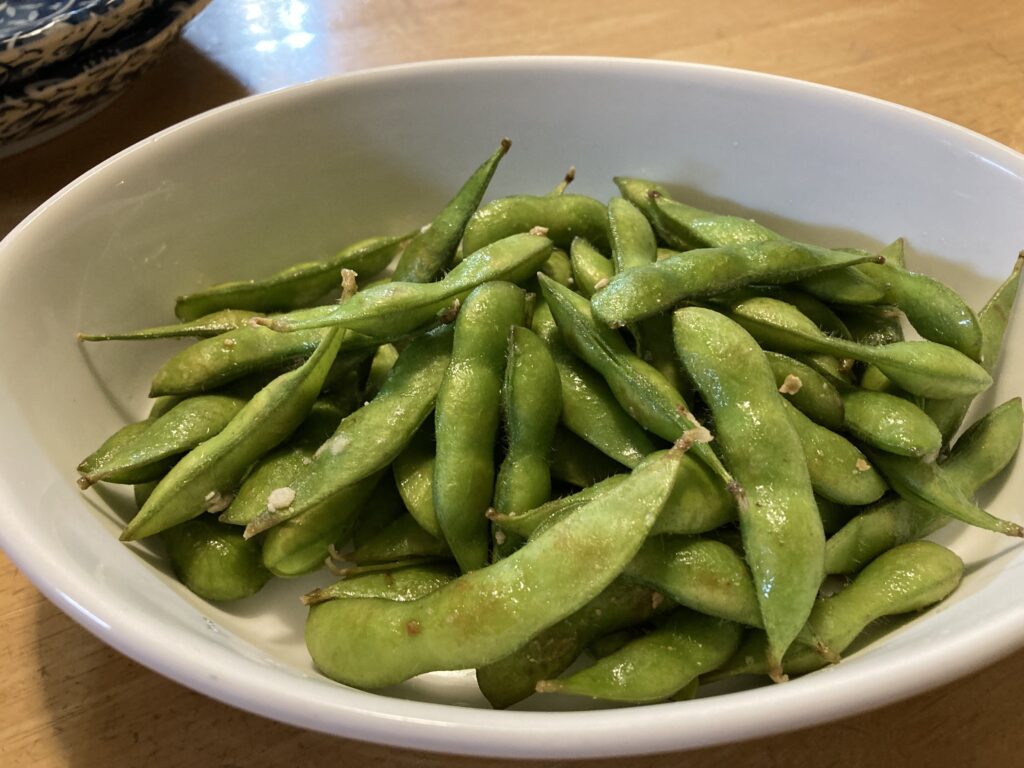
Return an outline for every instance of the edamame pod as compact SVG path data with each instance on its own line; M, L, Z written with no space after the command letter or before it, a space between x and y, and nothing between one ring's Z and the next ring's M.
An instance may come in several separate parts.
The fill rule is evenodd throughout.
M493 499L495 478L494 453L500 414L500 395L506 360L505 351L511 328L526 321L525 294L511 283L488 282L473 290L460 311L455 323L452 357L438 393L435 414L435 434L436 452L432 490L435 513L444 539L464 572L487 565L489 551L489 526L485 514Z
M844 424L843 413L843 401L836 387L825 377L816 370L805 363L782 354L766 351L765 356L771 368L780 392L791 404L816 423L833 431L841 430Z
M591 298L597 291L606 286L614 275L614 266L611 260L607 258L583 238L575 238L572 243L570 251L571 266L576 289L587 298Z
M468 221L476 210L501 160L511 147L511 140L503 138L498 149L468 179L455 196L435 218L427 228L417 233L405 249L395 269L394 280L417 283L425 283L433 280L451 263Z
M379 572L360 574L348 577L330 586L316 589L301 597L303 604L312 605L336 599L358 597L382 598L402 602L416 600L429 594L458 577L458 572L454 563L432 563Z
M740 326L712 310L693 307L677 311L673 319L677 351L685 368L713 413L716 430L716 442L747 497L739 502L739 517L744 547L757 590L759 605L770 643L770 664L774 678L781 674L781 658L806 621L823 577L824 536L800 441L786 413L770 369L755 341Z
M131 541L158 533L172 526L198 516L205 511L221 511L249 467L262 456L288 437L305 418L317 397L325 377L341 344L345 331L331 331L310 358L297 370L281 375L261 390L241 408L224 429L188 453L160 482L150 497L121 534L122 541Z
M656 261L657 245L654 232L642 212L626 199L617 196L609 202L607 209L608 227L613 264L616 273L620 273L636 267L652 264Z
M739 644L742 633L740 625L681 609L672 613L659 627L585 669L565 678L538 682L536 690L542 693L553 692L590 697L596 699L639 704L666 700L685 688L700 676L722 665L732 656Z
M908 541L928 535L949 522L951 518L934 510L927 509L896 496L875 505L854 517L826 542L826 572L830 574L847 574L855 572L883 551ZM941 465L945 475L966 497L972 497L982 485L999 473L1012 459L1020 445L1024 415L1020 398L1016 398L999 406L968 429L954 445L948 457Z
M176 301L175 313L180 320L189 321L222 309L248 310L264 313L289 310L309 305L338 286L340 270L348 269L357 273L364 281L384 270L411 235L404 234L397 236L375 237L359 241L345 248L333 258L325 261L296 264L263 279L223 283L195 293L179 297Z
M392 466L395 482L406 508L419 525L438 540L443 537L436 515L433 502L433 478L435 459L433 435L433 425L428 423L417 432L404 450L396 458Z
M232 601L248 597L258 592L271 577L271 573L262 565L259 542L245 540L237 528L202 518L197 518L169 528L161 534L174 575L194 593L204 599L216 602Z
M432 536L421 527L411 515L403 514L377 534L346 556L348 560L359 565L371 563L385 563L414 558L425 558L450 557L450 551L444 541Z
M266 319L265 323L275 330L288 332L310 328L336 325L380 337L401 335L421 327L446 311L454 299L463 300L475 287L490 281L519 282L533 276L550 255L553 243L542 234L543 229L536 229L537 234L515 234L473 252L439 281L430 283L393 282L367 288L342 304L317 308Z
M539 633L581 608L608 586L642 544L675 483L682 451L677 448L658 460L635 470L628 480L550 528L505 559L466 574L423 599L409 603L357 598L331 601L312 607L306 625L306 643L316 665L328 677L359 688L381 688L431 670L478 668L509 655Z
M845 428L852 435L865 444L882 451L903 456L924 457L936 455L942 443L941 433L925 412L908 400L884 392L856 390L843 394Z
M569 431L560 428L555 431L552 443L551 456L551 475L561 481L580 488L586 488L602 481L607 478L623 471L625 467L601 452Z
M583 237L602 250L608 250L607 214L605 206L593 198L574 194L563 194L555 196L537 196L521 195L499 198L479 208L470 219L466 226L462 244L464 252L472 253L504 238L539 227L547 228L548 236L555 245L567 251L575 237Z
M148 340L165 338L194 337L204 338L229 332L246 326L249 320L257 316L256 312L244 310L224 309L198 318L189 322L153 327L127 332L104 334L94 334L78 333L77 337L79 341L138 340Z

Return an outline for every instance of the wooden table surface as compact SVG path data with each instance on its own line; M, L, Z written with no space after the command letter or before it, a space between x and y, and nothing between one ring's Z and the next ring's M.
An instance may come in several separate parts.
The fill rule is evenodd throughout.
M779 74L862 92L932 113L1024 151L1024 11L1019 0L791 0L775 3L751 0L716 3L668 0L635 4L597 0L533 3L511 0L215 0L190 26L183 40L109 108L66 135L0 163L0 236L70 180L119 150L177 121L245 95L329 75L395 63L504 54L628 56L719 64ZM0 713L0 766L241 766L286 765L469 766L484 762L393 749L311 733L229 708L162 678L103 645L45 600L5 557L0 555L0 643L4 700ZM586 762L579 765L635 768L685 763L693 768L723 764L752 766L801 765L1024 765L1020 737L1024 724L1024 650L972 677L877 711L807 730L693 753Z

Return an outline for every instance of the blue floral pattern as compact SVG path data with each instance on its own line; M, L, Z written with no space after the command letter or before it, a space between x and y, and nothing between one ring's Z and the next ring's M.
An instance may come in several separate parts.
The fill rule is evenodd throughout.
M0 87L28 78L44 67L70 58L86 48L113 36L135 21L140 15L154 6L158 0L47 0L16 1L0 0Z
M31 134L48 129L95 108L119 93L176 39L184 26L208 4L211 0L175 0L160 5L145 15L125 33L105 43L89 48L73 59L46 68L33 81L0 88L0 146L23 139Z

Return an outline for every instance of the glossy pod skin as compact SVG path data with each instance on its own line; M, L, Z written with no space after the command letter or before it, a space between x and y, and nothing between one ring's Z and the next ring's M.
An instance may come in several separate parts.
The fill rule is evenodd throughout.
M808 318L791 306L767 297L743 300L733 306L729 315L768 348L791 353L823 353L852 358L875 365L896 384L912 394L928 397L945 398L981 392L992 384L991 376L979 365L961 353L949 347L929 341L898 342L876 347L826 336Z
M318 395L343 338L344 331L332 331L307 361L299 368L276 378L243 406L223 430L191 451L162 479L146 502L122 533L121 540L128 541L143 538L200 515L205 511L220 511L227 506L223 501L229 497L252 464L287 438L305 419Z
M467 223L477 208L501 160L511 147L511 140L504 138L497 149L469 178L424 231L418 232L405 249L396 266L393 279L399 281L422 283L431 281L451 264Z
M407 512L401 496L392 477L385 471L372 496L360 511L359 518L353 528L351 536L351 546L356 549L373 540L399 518L405 516ZM337 543L343 545L345 541Z
M617 579L596 597L574 613L535 636L511 654L476 670L476 679L481 691L495 709L504 709L532 695L539 681L562 674L595 638L618 629L642 623L654 615L665 601L651 589Z
M248 310L264 313L289 310L309 305L321 298L338 286L340 269L355 271L364 281L379 273L388 265L411 235L405 234L397 236L375 237L359 241L345 248L333 258L325 261L296 264L261 280L246 280L219 284L199 292L179 297L176 301L175 312L180 321L189 321L223 309Z
M117 430L109 437L91 454L78 465L77 470L81 474L77 482L81 489L89 488L93 481L89 479L89 475L108 465L111 458L115 458L145 432L154 419L152 417L141 421L127 424ZM117 482L121 480L132 484L145 483L160 479L173 465L173 458L155 464L127 470L124 475L112 475L109 482Z
M548 348L542 340L526 328L513 326L509 340L505 379L502 394L505 429L506 452L497 474L494 492L494 508L501 513L525 512L548 501L551 495L550 453L561 410L561 384L559 374ZM505 534L496 535L496 551L503 551Z
M392 469L396 485L406 508L421 527L437 539L443 537L437 518L433 502L433 478L435 459L433 435L433 425L428 423L416 433L405 449L396 458L392 465Z
M838 269L863 262L868 257L835 254L826 250L779 240L764 241L689 251L616 275L605 288L594 295L592 301L594 317L614 327L635 322L673 308L685 300L715 295L749 284L790 282L815 273L831 269Z
M674 441L686 431L697 427L682 396L660 372L631 352L617 333L595 321L590 312L590 306L584 298L541 276L540 281L542 291L565 343L571 351L601 374L624 410L646 429L666 440ZM705 462L728 487L734 480L708 445L698 444L693 447L694 455Z
M1016 260L1011 275L999 287L979 313L978 318L982 334L981 365L990 374L994 373L998 362L1004 338L1019 287L1021 268L1024 263L1024 252ZM943 437L944 443L948 445L961 425L973 399L971 396L950 399L925 401L924 409L937 425Z
M553 437L551 449L551 474L554 479L579 488L586 488L624 471L625 467L566 429L557 428Z
M617 196L609 202L607 209L609 236L615 274L624 272L636 267L648 265L655 262L657 245L654 232L642 212L626 199Z
M175 324L159 326L118 333L98 334L79 333L77 337L79 341L138 340L148 340L164 338L196 337L203 338L219 335L246 326L258 313L246 310L224 309L200 317L194 320Z
M843 402L838 390L827 378L805 363L785 355L769 351L764 354L771 368L779 390L792 405L815 422L833 431L842 430L844 423Z
M660 626L585 669L562 679L541 681L537 686L537 692L554 692L611 701L640 704L666 700L685 688L701 675L717 668L732 656L739 644L742 633L740 625L681 609L672 613Z
M884 500L855 516L826 542L825 571L830 574L853 574L882 552L895 546L927 535L944 526L951 518L933 509L924 508L897 496ZM1000 405L969 428L954 445L948 457L941 465L944 474L966 497L972 497L982 485L999 473L1013 458L1021 441L1024 412L1019 397Z
M459 574L453 563L433 563L347 577L330 586L316 589L304 595L301 601L308 606L336 599L358 597L382 598L399 602L412 601L430 594L456 578Z
M925 412L907 400L887 393L858 390L845 393L843 397L845 429L859 441L879 450L903 456L919 457L936 456L942 444L942 437L938 428Z
M167 529L161 535L167 551L169 560L176 577L194 593L204 599L216 602L225 602L241 599L256 594L271 577L271 573L262 564L259 542L244 539L239 529L201 517Z
M882 617L922 610L944 599L957 587L962 577L963 563L958 556L941 546L925 540L900 545L882 554L862 571L849 585L833 596L819 598L808 621L807 635L816 639L817 645L795 644L782 662L787 675L805 674L825 666L831 658L834 662L868 625ZM755 631L749 634L731 660L711 677L716 678L740 674L764 674L768 671L764 634Z
M552 242L538 228L535 233L515 234L473 252L437 282L427 283L393 282L369 287L342 304L315 308L265 319L265 324L277 331L288 332L305 329L336 325L381 338L395 337L415 331L447 312L455 299L462 301L475 287L490 281L520 282L532 277L551 254Z
M515 234L529 231L538 226L548 229L548 236L556 246L564 250L569 250L574 237L583 237L605 252L609 246L606 207L598 201L582 195L562 194L542 196L520 195L500 198L480 207L468 222L463 238L463 251L470 254L497 241Z
M785 412L800 441L812 486L817 495L843 505L864 505L878 500L888 488L885 482L859 449L843 437L813 422L786 400L781 398Z
M629 479L607 494L580 509L505 559L464 575L426 597L408 604L371 599L336 600L312 607L306 625L306 644L316 665L328 677L355 687L373 689L395 684L428 670L478 668L509 655L537 634L580 609L606 588L642 544L676 481L680 453L677 449L662 459L635 470Z
M603 378L590 367L584 364L566 348L547 303L541 299L534 309L531 328L547 344L558 372L561 385L561 422L569 431L589 443L607 456L628 467L635 467L643 458L656 450L658 446L652 438L622 407Z
M449 361L452 335L450 329L444 327L419 338L404 349L382 389L374 399L342 420L334 434L317 450L312 461L293 482L291 503L269 510L247 526L246 535L251 536L293 518L332 504L333 497L346 495L348 487L380 472L391 464L433 409L442 378ZM355 445L358 450L346 450Z
M739 325L711 310L693 307L677 311L673 319L677 351L685 368L712 411L716 428L715 441L728 465L747 495L739 504L739 517L744 547L757 590L759 605L771 648L770 663L777 674L783 654L805 623L823 577L824 536L798 434L791 424L770 369L755 341Z
M443 540L432 536L421 527L411 515L402 514L375 535L344 557L357 565L376 563L385 563L419 558L446 559L451 558L451 552Z
M473 290L461 308L455 323L452 357L438 393L434 419L436 451L432 489L434 509L441 532L464 572L487 565L489 550L488 522L485 514L493 499L495 478L494 451L500 415L500 398L506 360L506 346L512 327L526 322L525 292L510 283L488 282Z
M578 237L573 240L570 250L570 259L574 282L576 289L588 299L607 284L615 274L615 270L613 262L602 254L587 241L582 238Z

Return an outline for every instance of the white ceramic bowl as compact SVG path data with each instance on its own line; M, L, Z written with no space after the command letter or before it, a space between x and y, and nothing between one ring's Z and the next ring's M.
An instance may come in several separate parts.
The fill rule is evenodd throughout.
M492 195L551 188L571 162L579 168L574 190L606 199L615 193L610 177L627 173L674 182L701 203L758 216L784 233L829 244L872 246L906 235L911 265L949 281L977 306L1010 268L1024 240L1024 156L955 126L891 104L814 85L738 71L659 62L598 59L500 59L423 64L355 74L244 100L180 124L125 151L58 193L0 244L0 419L5 432L0 452L0 544L50 599L100 638L153 669L225 702L301 726L394 745L486 755L549 757L655 752L712 744L805 726L874 707L967 673L1024 642L1024 551L1011 540L954 526L941 534L970 564L965 581L951 600L838 666L788 683L688 702L592 711L489 711L466 673L430 674L382 694L348 690L316 675L301 644L303 612L295 597L324 576L271 584L262 595L233 608L207 606L176 584L146 547L130 548L116 542L125 497L102 490L81 494L74 485L75 463L125 420L143 414L147 381L172 344L76 346L75 330L140 326L167 321L177 292L325 254L360 236L405 229L428 219L504 134L516 141L493 183ZM998 384L979 403L985 407L1024 392L1020 317L1012 328ZM1024 473L1017 471L986 496L992 511L1018 520ZM566 706L543 699L525 707Z

